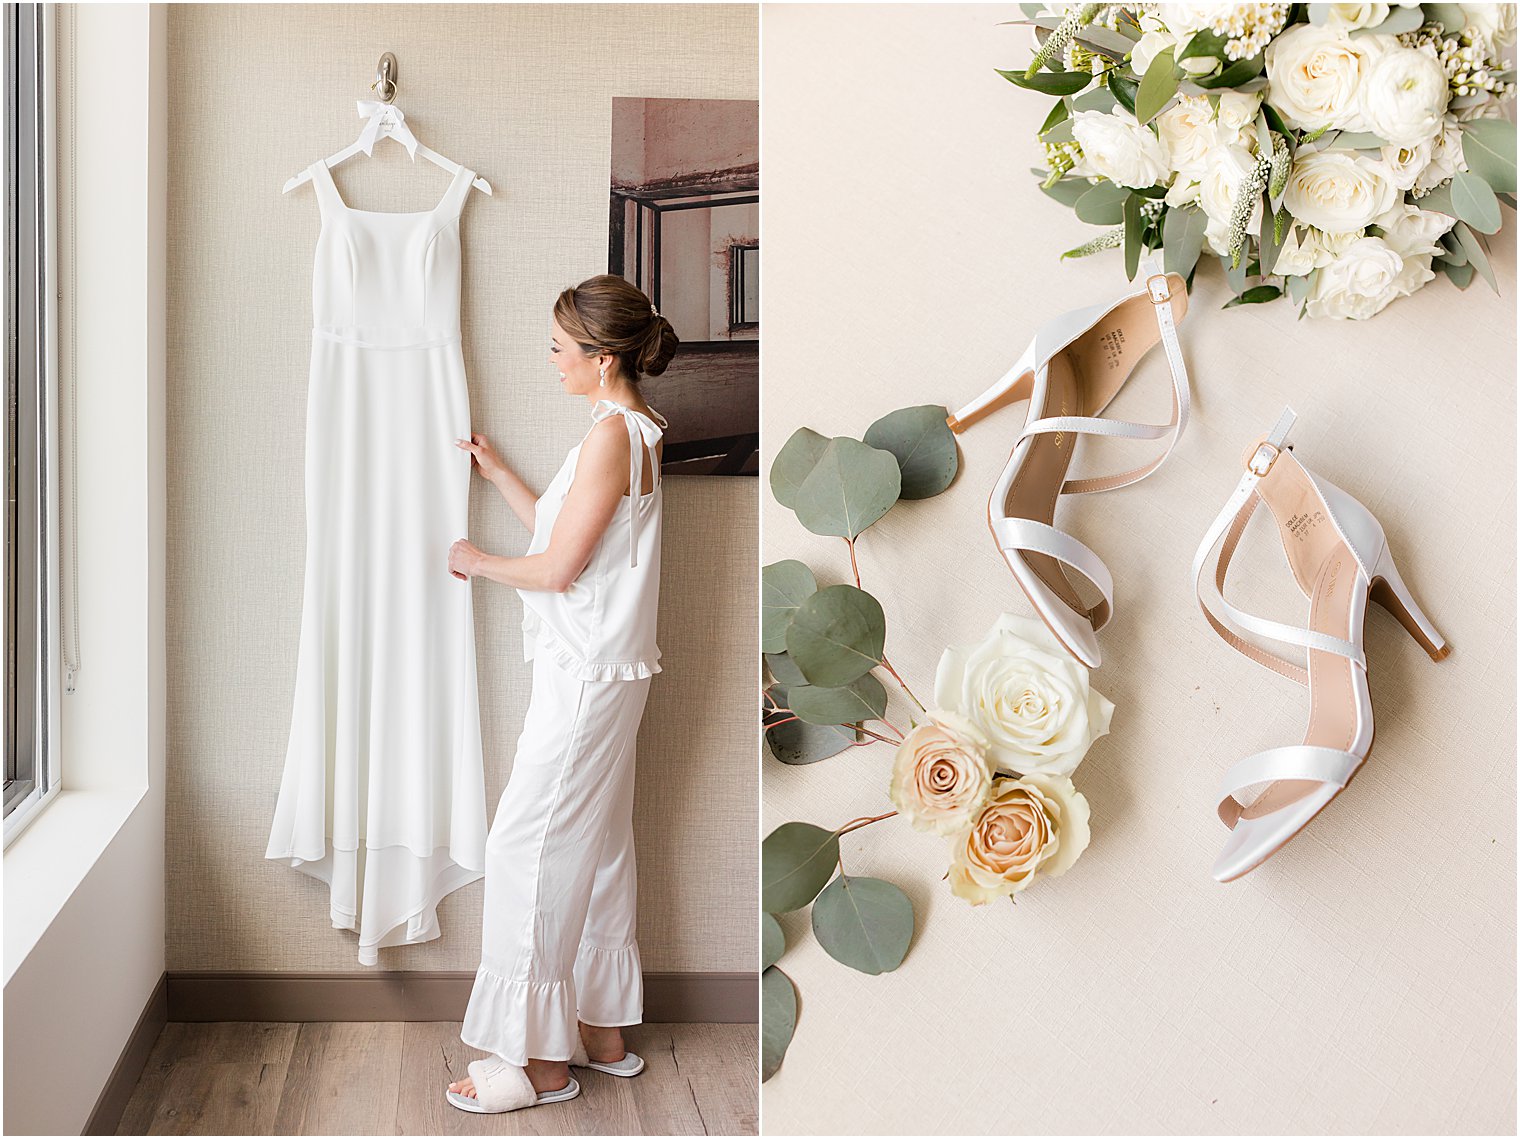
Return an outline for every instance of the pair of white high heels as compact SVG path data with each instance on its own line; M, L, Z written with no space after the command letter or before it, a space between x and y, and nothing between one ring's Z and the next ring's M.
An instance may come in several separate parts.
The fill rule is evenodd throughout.
M1219 882L1239 878L1277 851L1348 784L1370 752L1374 729L1362 635L1369 598L1386 607L1436 661L1449 654L1447 644L1415 602L1392 560L1381 524L1359 501L1301 464L1286 439L1295 414L1288 408L1270 433L1247 449L1241 480L1198 546L1191 573L1201 610L1215 632L1245 656L1309 688L1313 708L1303 742L1254 754L1231 767L1221 784L1218 814L1232 831L1212 870ZM1147 477L1170 453L1187 424L1190 392L1176 327L1188 309L1184 281L1147 263L1143 287L1110 303L1069 312L1043 326L1015 365L985 392L946 419L957 434L998 408L1027 400L1027 419L988 501L989 528L1016 581L1057 638L1090 669L1102 663L1096 635L1111 617L1114 593L1111 574L1092 549L1052 525L1058 496L1114 489ZM1256 507L1265 502L1275 521L1296 583L1310 604L1304 628L1252 616L1224 600L1226 568ZM1140 359L1160 342L1173 376L1173 414L1164 426L1101 417ZM1166 441L1161 455L1145 465L1109 477L1067 478L1077 437L1083 434ZM1304 648L1307 661L1301 665L1257 644L1252 635Z

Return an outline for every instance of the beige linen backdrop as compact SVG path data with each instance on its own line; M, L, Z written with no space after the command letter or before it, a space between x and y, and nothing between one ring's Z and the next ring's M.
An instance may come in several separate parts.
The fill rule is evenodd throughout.
M286 750L301 609L304 541L303 462L313 251L320 215L309 184L282 196L285 179L354 140L363 122L355 112L384 50L399 58L399 105L424 143L490 180L492 196L473 190L463 209L463 338L473 421L540 491L591 422L584 401L563 395L547 359L551 304L559 290L607 267L611 100L616 96L756 98L758 16L752 6L309 5L172 6L170 10L169 721L167 852L168 969L358 971L354 934L331 929L324 885L263 856ZM653 972L725 972L754 968L755 763L753 745L756 480L682 477L667 484L659 642L665 655L640 732L636 804L642 962ZM496 810L528 699L531 666L523 664L516 593L483 579L473 584L488 816ZM340 166L336 176L349 203L383 211L425 208L438 199L448 175L389 140ZM379 969L474 970L480 958L480 883L452 893L440 907L441 940L381 952ZM529 538L492 488L474 480L470 537L490 552L522 553Z
M1229 296L1217 264L1202 267L1181 334L1196 397L1194 420L1165 468L1130 489L1063 500L1056 520L1104 557L1116 577L1116 609L1093 685L1117 704L1111 734L1096 743L1074 777L1092 805L1092 844L1070 871L1000 903L974 909L947 892L947 843L890 820L852 832L842 844L845 869L899 883L917 908L916 938L897 972L869 978L825 956L800 913L786 917L786 969L801 992L798 1032L780 1073L762 1087L767 1133L1515 1132L1515 278L1512 236L1494 242L1501 297L1479 281L1463 294L1443 278L1367 323L1297 321L1287 304L1219 310ZM1043 319L1127 289L1118 255L1058 263L1091 230L1039 192L1028 168L1042 164L1034 133L1051 104L993 74L1030 59L1028 29L995 26L1018 9L999 7L766 6L762 15L767 323L763 468L797 425L858 436L876 416L901 405L964 402L1005 371ZM1227 648L1196 611L1187 573L1198 540L1237 482L1247 441L1271 428L1285 402L1297 409L1296 454L1377 512L1408 582L1454 649L1437 665L1379 608L1366 632L1377 746L1355 784L1278 855L1237 883L1214 883L1209 868L1227 833L1215 815L1215 786L1226 767L1253 751L1302 739L1306 692ZM985 501L1024 417L1022 405L976 424L963 438L963 473L944 496L898 507L859 540L860 576L885 605L892 662L926 699L943 645L980 639L1000 611L1031 613L987 535ZM882 745L797 769L764 760L765 831L794 818L831 827L885 809L891 751ZM1258 518L1230 578L1240 603L1294 621L1301 609L1269 522ZM807 535L765 492L762 559L804 558L827 584L850 578L842 542ZM1123 393L1116 414L1165 422L1168 384L1158 349ZM1153 444L1116 442L1077 460L1087 470L1120 470Z

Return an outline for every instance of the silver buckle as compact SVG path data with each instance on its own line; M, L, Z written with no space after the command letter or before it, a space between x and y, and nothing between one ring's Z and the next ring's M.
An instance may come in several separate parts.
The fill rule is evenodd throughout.
M1171 298L1170 287L1168 277L1164 274L1157 274L1147 278L1146 288L1153 305L1159 305L1169 302ZM1157 292L1156 282L1160 282L1160 296Z
M1263 477L1268 474L1281 451L1278 446L1268 441L1263 441L1252 454L1246 465L1248 471L1258 477Z

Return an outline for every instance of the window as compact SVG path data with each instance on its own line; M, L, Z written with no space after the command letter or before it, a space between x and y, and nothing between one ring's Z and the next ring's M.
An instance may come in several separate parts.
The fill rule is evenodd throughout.
M5 735L4 829L8 840L56 791L58 773L50 742L57 686L48 682L56 666L49 644L57 639L49 624L57 602L52 596L49 516L55 509L49 477L53 429L49 396L55 385L51 343L53 281L48 262L50 213L48 209L51 66L48 57L52 18L44 4L5 5L4 55L0 62L6 95L6 129L3 171L6 211L2 234L5 287L6 410L0 457L6 487L6 525L2 572L6 645L5 684L1 694Z

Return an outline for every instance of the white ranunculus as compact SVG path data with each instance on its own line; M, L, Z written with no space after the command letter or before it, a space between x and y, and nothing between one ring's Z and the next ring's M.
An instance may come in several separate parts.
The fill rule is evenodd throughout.
M1261 92L1247 93L1235 91L1224 91L1220 96L1216 123L1225 142L1243 142L1241 136L1248 131L1252 131L1262 99Z
M1111 112L1091 110L1077 112L1072 119L1073 136L1081 147L1082 157L1072 171L1083 176L1101 176L1119 185L1131 188L1144 188L1163 183L1169 178L1170 170L1164 145L1148 128L1140 126L1134 116L1122 108L1116 108Z
M1392 47L1382 52L1368 71L1360 92L1362 114L1367 128L1390 143L1399 146L1416 146L1429 141L1440 132L1449 99L1449 83L1443 67L1432 53L1414 48Z
M1312 317L1329 317L1333 319L1365 319L1374 315L1392 301L1421 285L1418 260L1407 275L1405 259L1379 237L1362 237L1320 271L1307 300L1307 314Z
M1428 190L1451 178L1456 172L1467 169L1463 154L1460 126L1454 115L1447 114L1440 131L1430 142L1430 161L1416 179L1413 189L1420 192Z
M1385 3L1331 3L1326 5L1326 26L1349 31L1365 27L1375 27L1383 22L1388 16L1391 7Z
M1306 225L1295 224L1287 237L1274 269L1276 273L1294 276L1306 276L1316 268L1323 268L1363 236L1360 230L1343 233L1327 233Z
M1456 218L1434 211L1425 211L1412 204L1400 202L1374 220L1381 230L1384 242L1397 253L1406 258L1424 254L1436 254L1440 238L1452 228Z
M1267 101L1290 126L1311 131L1326 128L1365 130L1360 108L1359 93L1367 72L1384 47L1377 42L1391 37L1365 36L1353 39L1342 29L1305 23L1293 26L1272 40L1264 52L1268 78Z
M1187 179L1196 180L1205 168L1209 154L1219 143L1214 120L1214 110L1206 97L1199 95L1185 95L1173 106L1156 117L1156 126L1172 167Z
M1420 174L1429 165L1431 154L1431 144L1428 140L1416 146L1386 146L1381 149L1381 156L1384 166L1388 169L1390 181L1402 192L1412 188Z
M941 656L935 679L935 701L938 707L964 715L987 742L987 754L996 767L1008 772L1070 775L1095 740L1108 732L1114 704L1090 688L1089 671L1064 648L1042 621L1004 612L987 636L976 645L948 647Z
M1332 232L1343 232L1363 229L1379 214L1387 210L1401 196L1381 161L1349 151L1332 150L1310 153L1293 161L1282 200L1292 216L1320 229Z

